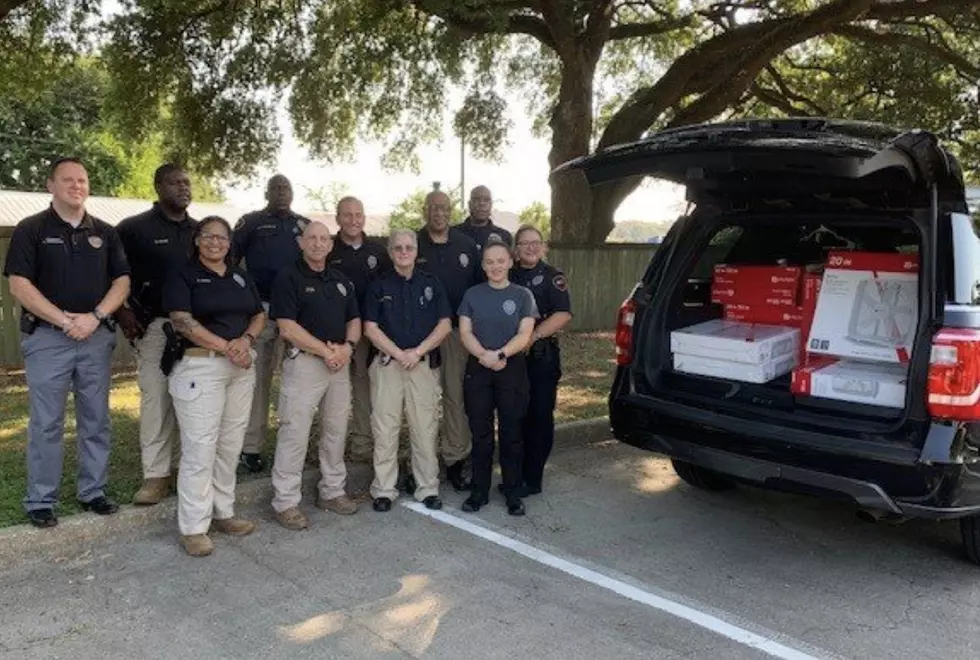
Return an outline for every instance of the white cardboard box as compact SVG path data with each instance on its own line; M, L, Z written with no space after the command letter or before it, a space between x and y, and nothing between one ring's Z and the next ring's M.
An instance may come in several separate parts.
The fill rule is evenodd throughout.
M892 365L877 363L864 363L845 360L841 360L813 370L797 370L794 374L794 391L801 394L824 398L895 408L904 408L906 395L907 365Z
M918 256L895 253L831 252L828 259L806 348L812 353L869 361L892 363L907 363L910 359L917 329L918 309Z
M673 365L675 371L697 375L708 376L744 382L757 383L766 383L791 371L797 365L798 352L794 352L760 364L747 364L678 353L673 354Z
M780 357L798 353L800 332L798 328L754 324L717 319L671 332L671 352L680 354L752 365L764 364Z

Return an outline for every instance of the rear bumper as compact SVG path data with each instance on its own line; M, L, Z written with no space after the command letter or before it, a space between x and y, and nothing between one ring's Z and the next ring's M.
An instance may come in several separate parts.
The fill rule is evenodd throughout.
M629 444L667 455L671 458L690 463L764 487L797 492L835 494L854 501L859 507L887 512L902 516L937 519L953 519L980 513L980 502L962 506L942 506L937 502L906 502L892 497L875 483L803 468L775 463L719 450L656 434L643 434L639 440L636 434L621 439Z

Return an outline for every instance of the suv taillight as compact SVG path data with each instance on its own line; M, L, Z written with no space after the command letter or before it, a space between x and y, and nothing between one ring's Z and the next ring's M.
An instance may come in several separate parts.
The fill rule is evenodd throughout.
M938 418L965 421L980 420L980 330L952 328L944 328L935 335L932 347L928 382L928 410L931 415Z
M621 366L628 365L632 360L633 328L635 317L636 304L632 295L622 303L619 310L615 337L616 355L617 365Z

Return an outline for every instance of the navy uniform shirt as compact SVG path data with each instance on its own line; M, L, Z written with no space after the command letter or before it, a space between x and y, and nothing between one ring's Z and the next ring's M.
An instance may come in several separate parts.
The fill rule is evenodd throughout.
M561 271L542 260L533 268L524 268L518 265L511 270L509 278L512 283L528 288L534 297L540 316L538 323L557 312L571 312L571 303L565 276Z
M300 255L299 238L311 220L290 211L275 213L266 209L244 215L237 224L233 233L232 252L235 263L245 260L245 265L253 279L263 301L269 302L273 284L278 274L282 269L296 260Z
M288 319L296 322L313 336L324 342L345 343L347 322L360 316L353 285L350 279L338 270L329 267L319 272L312 270L304 259L300 258L282 270L274 284L270 315L274 319Z
M116 230L110 225L86 213L78 227L74 228L60 217L51 205L47 210L24 219L17 224L13 232L4 269L4 276L21 276L31 281L50 302L62 310L73 313L91 313L102 300L116 279L129 274L130 270L123 247Z
M381 241L362 236L362 244L357 248L344 243L339 233L334 237L334 246L327 258L328 267L334 268L345 274L353 284L357 299L359 309L363 310L367 291L372 282L391 273L392 265L385 244Z
M254 282L242 268L228 266L224 275L220 275L206 267L198 258L171 272L164 286L163 295L163 307L165 312L189 312L195 320L212 333L228 341L241 337L246 331L254 315L263 311L260 298Z
M495 238L503 242L509 247L513 247L512 235L505 229L496 225L490 219L484 226L473 224L472 218L468 217L461 223L454 227L463 233L476 243L477 249L481 253L490 239Z
M445 290L437 278L416 268L409 280L395 272L373 282L369 287L364 307L363 320L376 323L384 334L401 350L418 347L432 332L442 319L452 319L452 312Z
M116 228L122 242L132 270L132 281L130 299L132 308L146 315L143 321L164 316L162 297L163 286L170 272L184 265L192 258L194 250L193 238L197 222L185 214L184 219L178 222L169 220L156 202L153 208L141 214L124 219Z
M455 229L450 229L448 242L443 244L433 242L427 230L424 228L418 231L418 253L416 267L433 275L438 279L445 289L451 309L454 313L453 326L457 324L455 313L466 291L480 280L482 269L479 252L474 242L469 237Z
M484 348L491 350L499 350L518 334L520 322L525 318L537 318L538 314L533 296L528 289L512 283L502 289L493 288L486 282L470 288L466 293L458 309L459 316L471 318L473 334Z

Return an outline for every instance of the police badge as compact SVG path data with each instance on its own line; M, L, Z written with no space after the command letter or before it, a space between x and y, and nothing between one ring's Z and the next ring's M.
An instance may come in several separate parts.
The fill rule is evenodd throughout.
M367 264L369 269L373 270L377 267L378 263L378 258L374 255L369 255L367 258Z
M464 268L468 267L469 263L469 256L466 254L460 254L459 257L459 261L460 265Z

